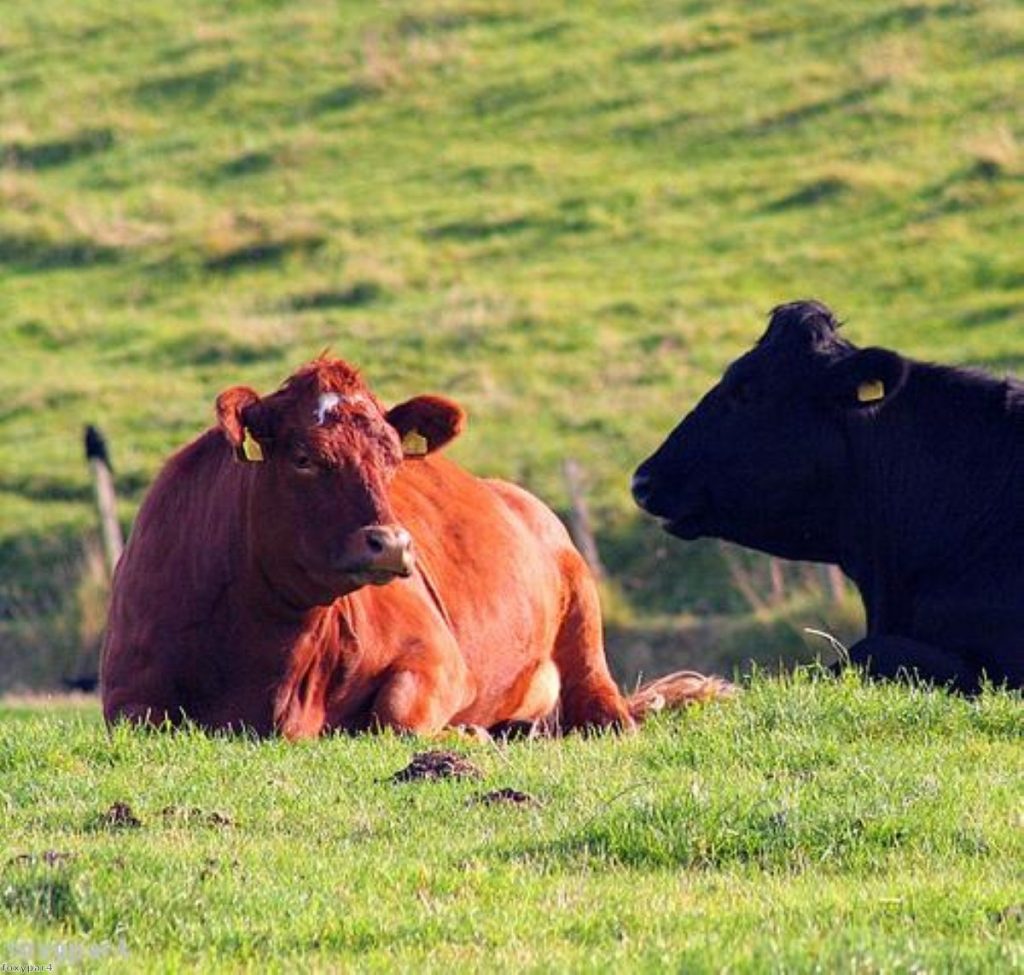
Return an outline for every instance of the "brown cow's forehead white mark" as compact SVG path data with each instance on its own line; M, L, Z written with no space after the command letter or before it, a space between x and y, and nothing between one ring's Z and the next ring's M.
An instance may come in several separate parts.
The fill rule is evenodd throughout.
M331 391L320 394L315 414L317 424L323 426L331 414L344 404L357 405L366 401L366 397L361 394L344 395Z

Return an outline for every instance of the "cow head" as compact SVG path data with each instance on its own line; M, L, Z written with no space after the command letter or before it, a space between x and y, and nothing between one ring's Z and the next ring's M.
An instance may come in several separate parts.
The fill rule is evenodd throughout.
M883 349L858 349L838 335L838 323L828 308L816 301L801 301L775 308L767 329L755 347L730 365L719 383L683 419L658 450L637 469L633 481L633 497L644 510L663 519L667 530L680 538L719 537L784 557L826 561L835 561L841 496L852 473L847 445L856 428L876 423L902 391L908 363L896 354Z
M412 462L446 444L461 431L465 415L458 405L442 397L420 396L386 411L353 368L340 360L320 359L298 371L277 392L262 398L249 387L232 387L218 397L216 405L219 426L239 461L249 467L250 483L246 514L249 534L259 565L271 583L294 605L325 604L366 584L381 584L411 574L414 562L410 534L395 521L386 488L404 459Z

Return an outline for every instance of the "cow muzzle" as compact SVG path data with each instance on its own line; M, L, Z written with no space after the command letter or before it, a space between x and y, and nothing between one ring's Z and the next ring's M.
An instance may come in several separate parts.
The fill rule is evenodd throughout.
M373 525L358 530L352 534L345 544L337 564L340 571L355 578L361 584L383 585L397 577L410 577L415 563L411 535L402 527L390 525Z
M660 478L651 473L649 461L641 465L634 473L631 484L631 492L636 503L642 510L657 517L666 517L668 513L665 509L671 504L664 496L665 492Z
M651 494L651 477L640 468L633 476L631 484L631 492L637 505L645 510Z
M649 459L639 467L632 478L631 487L634 500L642 510L660 519L663 527L668 533L687 540L692 540L708 533L712 507L710 496L706 490L692 484L693 478L688 478L681 473L667 481L663 473L651 474L651 463Z

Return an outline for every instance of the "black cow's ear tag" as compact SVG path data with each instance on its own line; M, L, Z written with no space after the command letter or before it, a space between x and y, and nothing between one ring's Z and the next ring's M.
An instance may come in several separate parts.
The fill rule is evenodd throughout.
M862 382L857 388L857 398L859 402L864 403L876 402L885 398L885 388L884 383L879 379Z
M427 439L415 429L410 429L403 437L401 443L404 455L417 457L426 455L428 451L429 445Z
M244 457L247 462L264 462L264 457L262 448L258 441L254 438L250 430L246 426L241 446L241 450Z

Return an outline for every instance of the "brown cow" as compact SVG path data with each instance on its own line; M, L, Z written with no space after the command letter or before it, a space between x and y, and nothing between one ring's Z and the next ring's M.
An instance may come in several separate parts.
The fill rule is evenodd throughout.
M209 729L232 728L304 738L328 731L386 727L423 733L460 725L495 726L556 718L563 729L626 728L656 701L674 703L725 695L726 682L687 673L655 684L625 700L611 679L604 657L597 589L555 514L524 490L507 483L474 477L435 452L459 433L465 420L462 409L447 399L423 395L386 411L352 368L340 360L320 359L303 368L265 399L246 387L230 388L217 399L218 424L172 457L149 492L117 571L103 658L102 691L105 718L157 723L188 718Z

